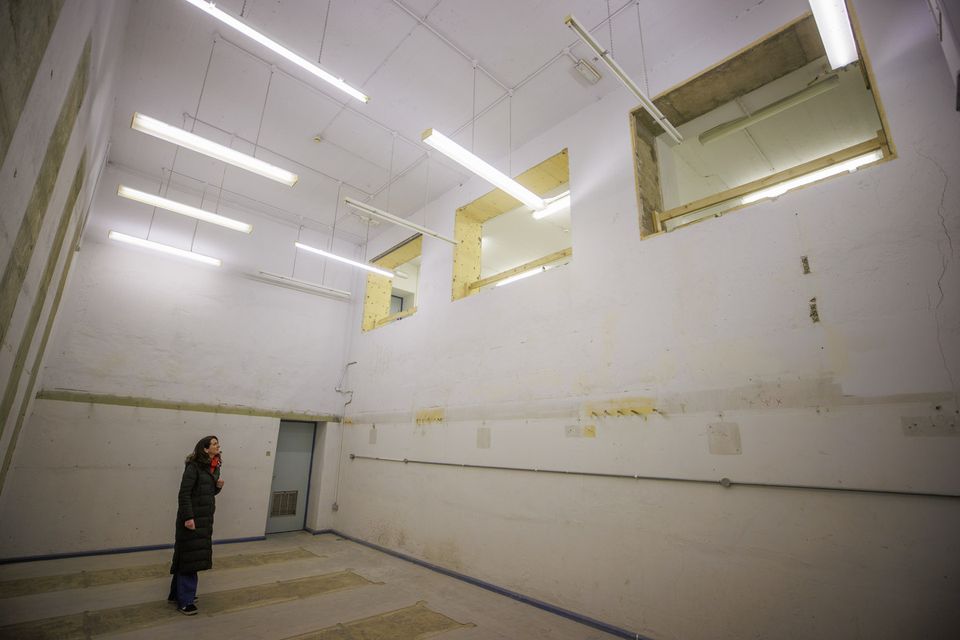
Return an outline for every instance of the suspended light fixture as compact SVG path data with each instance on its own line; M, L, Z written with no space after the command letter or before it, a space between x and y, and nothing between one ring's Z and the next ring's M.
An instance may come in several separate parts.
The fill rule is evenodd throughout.
M108 235L109 239L118 241L176 256L185 258L219 267L222 263L220 259L204 255L148 240L139 238L111 230Z
M545 271L551 267L547 266L542 266L531 270L514 275L496 283L496 287L502 286L536 275Z
M549 216L569 208L571 203L569 190L568 191L553 199L549 200L547 205L544 209L532 212L532 217L538 220Z
M374 217L418 232L447 242L455 245L457 242L453 239L440 234L420 225L399 217L377 208L349 197L345 197L343 201L349 206L360 211L365 215Z
M300 249L366 270L391 279L395 276L392 272L376 267L372 265L359 262L334 254L330 252L307 245L300 242L294 242L295 246Z
M142 114L134 112L131 128L208 156L290 186L296 184L299 178L296 174L230 148L211 141L192 133Z
M836 74L764 107L749 115L721 124L706 131L698 136L699 142L704 145L731 134L742 130L829 91L839 86L840 80Z
M185 0L221 22L234 29L315 76L328 83L354 98L365 103L369 101L369 97L348 84L344 80L333 75L271 39L230 15L217 8L214 3L201 0Z
M776 198L790 190L845 172L852 172L868 164L881 160L884 153L879 149L836 164L760 190L744 196L736 197L678 216L663 221L663 226L666 231L671 231L677 228L711 217L717 217L736 207L753 203L766 198Z
M682 136L646 95L641 91L639 87L626 73L613 58L608 51L601 46L592 36L589 31L572 15L568 15L564 20L565 24L586 44L590 47L599 58L603 60L608 67L617 77L640 101L643 107L675 142L680 143L684 140Z
M524 204L536 210L542 210L546 205L544 200L481 159L454 142L443 134L431 128L424 131L421 137L424 142L480 177L509 194Z
M248 234L252 232L252 225L194 207L152 194L130 188L124 185L120 185L117 192L119 196L186 216Z
M324 286L319 284L269 272L260 271L255 275L250 273L249 277L272 284L303 292L344 300L348 300L352 297L350 292Z
M828 60L832 69L843 67L858 59L857 47L844 0L808 0L823 44L827 54Z
M883 153L880 149L795 178L755 192L743 197L742 204L749 204L767 198L775 198L793 189L845 172L853 172L862 166L883 159Z

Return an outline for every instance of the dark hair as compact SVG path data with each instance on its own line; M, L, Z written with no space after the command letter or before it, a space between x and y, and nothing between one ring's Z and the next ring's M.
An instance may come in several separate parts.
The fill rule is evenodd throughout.
M207 462L211 461L205 450L210 447L211 443L215 439L219 441L218 437L214 435L210 435L199 440L195 446L194 451L186 457L188 461Z

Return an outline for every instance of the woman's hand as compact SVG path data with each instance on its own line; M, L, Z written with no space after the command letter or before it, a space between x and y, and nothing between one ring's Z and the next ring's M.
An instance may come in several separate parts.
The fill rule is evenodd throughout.
M189 519L184 522L184 526L188 529L191 530L195 530L196 526L194 521L193 519Z
M216 481L216 485L218 489L222 488L224 485L224 481L223 479L219 479Z

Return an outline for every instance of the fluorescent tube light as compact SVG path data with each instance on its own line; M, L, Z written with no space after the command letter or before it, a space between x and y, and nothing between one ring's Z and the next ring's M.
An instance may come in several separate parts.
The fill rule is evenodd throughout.
M503 286L516 281L541 273L550 267L542 266L510 277L496 283L495 287Z
M855 40L844 0L808 0L823 44L832 70L843 67L858 59L858 54Z
M640 89L638 85L632 80L613 58L608 51L601 46L592 36L588 30L572 15L568 15L563 21L599 58L603 60L610 69L624 85L629 90L639 99L643 107L675 142L679 143L683 142L683 137L654 104Z
M392 279L394 275L392 272L378 268L372 265L359 262L298 242L294 242L295 246L300 249L310 252L366 270Z
M131 128L208 156L290 186L297 184L298 176L291 172L230 148L211 141L192 133L142 114L134 112Z
M442 235L422 226L372 206L349 197L344 197L344 203L362 212L367 215L377 218L417 231L421 233L447 242L456 245L456 240Z
M352 97L365 103L369 101L369 97L348 84L344 80L333 75L295 53L216 7L214 3L201 0L185 0L188 2L223 23L262 45L303 69L346 93Z
M538 220L570 208L570 192L568 191L558 197L550 201L544 209L532 212L532 217Z
M710 217L718 217L733 208L743 204L742 199L738 197L725 200L721 202L678 216L663 221L662 226L665 231L671 231L675 229L704 219Z
M699 135L698 139L701 144L706 144L746 128L809 100L816 96L827 92L839 86L840 82L838 75L833 75L808 87L757 110L752 114L727 122L712 128Z
M742 198L741 204L749 204L767 198L775 198L795 188L815 182L825 178L845 172L855 172L859 167L883 159L883 153L880 149L795 178L755 192Z
M131 236L111 230L108 235L110 239L146 248L216 266L220 266L222 263L220 259L211 257L159 243Z
M291 277L281 275L268 272L261 271L256 275L250 274L250 276L257 280L307 293L345 300L349 300L352 297L350 292L337 289Z
M117 192L119 196L176 213L221 226L248 234L252 232L252 225L165 198L120 185Z
M422 135L421 140L485 180L504 191L526 205L537 210L543 209L546 205L544 200L481 159L468 151L434 129L426 129Z

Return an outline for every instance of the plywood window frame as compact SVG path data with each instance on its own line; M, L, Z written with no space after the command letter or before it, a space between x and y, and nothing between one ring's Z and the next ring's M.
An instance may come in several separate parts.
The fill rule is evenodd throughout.
M390 304L393 287L393 279L378 274L368 273L365 292L362 325L363 331L368 331L413 315L417 310L416 305L392 315ZM398 267L422 255L422 234L416 234L371 260L371 264L392 271Z
M744 195L879 149L884 156L876 164L896 158L896 150L890 135L890 128L877 91L871 64L864 45L861 30L853 8L847 0L847 6L859 54L859 63L865 84L875 104L881 127L874 138L756 180L668 210L664 212L660 180L659 162L654 141L663 131L639 106L629 116L633 148L637 202L640 215L641 239L665 232L664 223L713 207L717 207L719 216L750 206L755 203L743 204L740 200ZM704 114L738 96L765 85L777 78L759 81L755 75L743 74L738 79L738 69L755 68L757 59L768 54L763 48L772 46L780 37L795 37L803 47L822 46L812 15L808 12L768 34L697 75L656 96L653 101L676 127ZM828 180L837 176L830 176L817 181Z
M475 294L484 287L506 279L519 273L558 262L572 257L572 246L486 278L481 278L481 245L483 224L499 216L514 210L523 203L499 189L495 189L456 210L453 238L457 241L454 250L452 288L452 300L458 300ZM564 149L517 176L514 180L542 197L565 184L569 184L569 170L568 149Z

